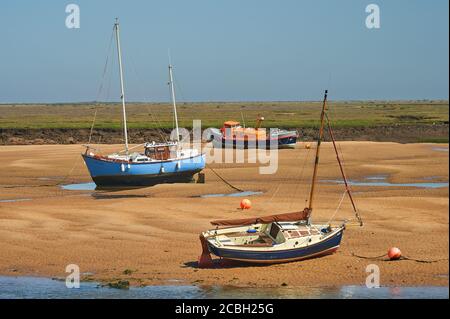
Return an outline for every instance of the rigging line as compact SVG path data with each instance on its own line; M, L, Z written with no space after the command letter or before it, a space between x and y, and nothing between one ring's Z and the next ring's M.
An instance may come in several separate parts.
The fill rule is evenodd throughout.
M172 74L172 77L174 85L178 95L181 97L180 101L183 102L187 101L186 100L180 85L179 84L177 80L177 76L174 74ZM168 53L169 65L172 65L173 68L172 60L172 57L170 53L170 49L168 49Z
M273 199L280 189L283 183L284 182L288 180L289 176L291 176L291 175L287 169L284 175L280 177L281 182L278 183L278 185L271 187L275 189L275 190L272 194L272 195L267 201L267 203L271 203ZM279 158L278 165L279 167L280 165L280 160ZM275 151L279 152L279 150L277 148ZM269 152L270 152L274 150L270 150ZM289 206L289 210L290 208L292 206ZM241 113L242 115L242 112ZM295 193L294 194L295 196ZM292 202L291 203L292 205Z
M110 39L106 56L106 59L101 78L100 83L95 100L95 107L94 105L95 110L94 117L91 126L89 136L88 145L90 145L92 136L97 114L98 109L99 101L98 101L100 97L102 92L105 79L105 76L107 72L109 62L109 58L113 41L114 31L112 31ZM78 154L77 156L77 160L76 158L74 164L68 174L61 179L60 181L55 184L55 186L62 184L67 178L71 176L77 165L78 165L79 159Z
M288 169L282 178L281 176L281 181L276 187L276 189L273 193L269 200L267 201L268 203L272 202L273 198L278 194L278 192L283 184L282 182L287 181L290 175ZM279 160L278 165L280 165L280 161ZM292 206L289 206L289 210L291 207ZM278 152L279 150L277 149L276 151ZM294 194L295 195L296 191ZM291 203L292 205L292 202Z
M138 73L136 66L134 57L130 51L128 54L128 58L131 63L131 67L136 78L138 83L138 91L139 89L141 95L144 96L145 94L145 89L143 85L144 81L141 81L141 78ZM164 136L163 138L162 130L162 126L160 122L157 118L155 118L151 110L147 104L146 110L151 114L152 119L156 124L157 125L156 129L161 138L166 142L167 142L166 138Z
M278 192L280 188L281 184L280 182L277 186L276 190L275 191L272 195L268 201L270 203L273 199L274 197Z
M132 147L127 150L132 150L143 146L147 143L141 143L143 144L139 144ZM126 151L125 149L122 150L117 153L122 153Z
M210 166L211 165L206 164L206 167L210 169L213 173L227 185L233 189L238 191L239 192L244 192L244 190L238 188L233 185L229 182L227 181Z
M335 211L331 217L328 221L327 224L328 224L332 221L339 210L341 206L346 195L347 191L344 191L342 196L341 197L341 198Z
M336 144L332 127L327 114L325 114L327 122L328 129L333 145L336 155L339 166L345 186L345 188L349 196L349 198L351 202L355 216L358 220L360 224L360 226L363 226L363 222L355 203L351 192L351 188L347 180L344 167L341 161L339 156L339 152L336 146Z
M75 162L68 174L61 179L63 180L61 180L54 185L56 186L60 185L70 177L77 166L80 160L80 157L77 157L77 161L76 159Z
M158 127L156 127L156 131L164 142L167 142L167 140L163 131ZM156 124L156 121L152 112L148 110L151 107L147 105L147 109L149 113L148 113L152 119L152 122L153 120Z
M108 48L107 55L100 83L97 95L96 102L98 99L103 89L104 82L105 76L106 75L109 62L109 60L112 44L114 36L114 29L111 34L110 40Z
M112 59L112 66L109 68L108 73L108 86L106 92L105 101L107 102L111 102L110 98L110 94L112 82L112 72L113 68L115 68L117 61L114 59ZM116 48L114 45L112 48L112 55L116 55Z
M97 114L98 109L97 108L96 106L95 110L94 117L91 125L89 137L88 143L87 145L89 146L91 142L91 138L93 133L93 130Z
M177 109L178 115L184 111L179 111L183 109L184 108L179 106L180 103L183 103L183 106L186 102L186 99L182 89L177 79L177 75L172 72L172 77L174 86L177 93L177 97L180 96L180 99L177 98ZM175 125L175 120L176 122L175 115L175 114L173 114L173 128ZM178 121L180 121L179 119L179 115L178 117Z
M102 93L105 80L105 76L107 72L108 69L109 59L110 54L113 40L114 32L112 31L110 39L106 56L106 60L103 69L102 75L101 77L99 86L95 100L95 108L94 106L95 111L94 116L91 127L89 136L88 145L90 145L94 126L95 124L97 112L98 111L99 101L101 94Z
M341 143L336 142L336 143L338 147L341 158L342 163L345 168L345 160L343 152L342 153ZM332 114L331 114L334 119L336 116L336 112L334 107L330 102L329 106L329 110L330 110ZM330 120L332 119L327 116L327 119L331 126L332 121ZM331 73L330 76L331 78Z
M340 166L342 177L344 181L347 192L349 192L349 195L352 202L353 207L356 213L357 209L356 206L352 199L351 193L351 189L350 185L347 181L345 170L345 165L344 167L343 159L339 159L342 157L342 150L338 150L336 147L336 142L334 136L333 130L332 129L331 122L327 114L325 114L327 122L329 134L330 134L330 138L332 139L333 145L335 148L335 150L338 162Z
M174 83L177 92L177 96L178 95L181 97L180 102L185 103L187 100L179 83L175 75L173 75Z
M309 156L310 152L310 148L308 148L305 157L305 159L301 168L299 180L300 181L303 179L304 173ZM294 198L297 193L300 186L300 183L297 183L294 193ZM289 209L291 209L293 202L293 200L290 204ZM307 201L307 198L304 200ZM307 194L306 196L308 196Z

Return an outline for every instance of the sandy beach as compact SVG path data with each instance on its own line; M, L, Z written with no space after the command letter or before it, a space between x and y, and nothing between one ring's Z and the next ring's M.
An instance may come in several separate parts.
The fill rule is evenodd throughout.
M382 286L448 285L449 223L449 187L431 188L407 186L353 186L355 200L365 223L364 227L348 226L339 250L334 255L298 262L267 266L236 264L225 268L197 269L197 259L201 252L199 232L212 228L209 220L264 215L302 210L308 195L314 154L299 143L296 150L280 150L278 172L273 175L258 175L258 164L210 164L214 169L235 186L248 191L262 191L262 195L249 197L254 207L246 212L238 209L241 198L227 197L201 198L205 194L234 192L209 170L205 169L206 183L163 185L135 190L111 191L73 191L61 189L58 184L91 182L80 154L85 149L80 145L29 145L0 147L2 166L0 172L0 275L64 277L67 264L78 264L84 280L108 282L123 279L134 285L182 285L285 286L327 286L348 284L363 285L367 277L366 266L375 262L380 268ZM449 144L402 144L386 142L340 142L348 178L358 181L371 177L384 176L388 182L395 184L448 182ZM317 199L313 215L314 221L328 221L333 214L343 193L343 186L329 181L341 178L331 143L323 143ZM361 259L352 255L381 256L391 246L399 247L406 257L434 262L427 263L410 260L390 261ZM335 218L336 222L353 217L349 201L345 201ZM102 150L117 149L121 146L102 146Z

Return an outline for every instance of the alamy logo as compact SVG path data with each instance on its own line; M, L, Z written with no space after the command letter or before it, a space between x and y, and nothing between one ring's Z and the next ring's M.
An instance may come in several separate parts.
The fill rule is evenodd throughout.
M379 29L380 27L380 9L378 5L376 4L370 4L365 8L366 13L370 13L369 14L366 19L365 23L367 28L370 29Z
M366 278L366 287L369 288L379 288L380 286L380 270L377 264L368 264L366 268L366 273L370 273L369 274Z
M79 29L80 27L80 9L78 5L76 4L68 4L65 9L65 12L70 14L66 17L65 24L68 29Z
M66 277L66 287L70 289L75 288L80 288L80 270L78 265L74 264L69 264L68 266L67 264L65 271L70 274Z

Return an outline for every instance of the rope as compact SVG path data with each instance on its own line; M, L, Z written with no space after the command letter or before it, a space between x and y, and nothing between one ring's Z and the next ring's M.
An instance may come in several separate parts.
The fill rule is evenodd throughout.
M308 161L309 156L311 148L308 148L306 154L305 159L303 162L303 164L300 173L299 180L300 182L303 178L306 165L306 164ZM297 183L296 188L295 186L294 197L296 195L300 186L300 183ZM293 200L290 204L289 209L291 209L293 202ZM305 202L307 202L307 199L305 199Z
M100 96L101 92L103 91L103 87L105 79L105 76L107 72L108 68L110 54L113 40L114 36L114 29L111 34L110 40L108 48L107 55L100 83L98 91L96 101Z
M267 203L271 203L272 202L274 197L278 194L278 192L280 189L282 185L284 185L283 181L287 181L290 176L289 171L286 171L284 175L281 178L281 182L276 185L276 188L272 195L267 201ZM294 198L298 187L298 184L297 187L294 193ZM279 167L281 165L280 161L279 163ZM292 206L292 201L291 204ZM290 210L290 207L289 208Z
M211 167L207 164L206 163L206 167L210 169L213 173L227 185L233 189L238 191L239 192L244 192L244 190L238 188L233 185L227 181L221 176Z
M144 92L145 92L143 84L144 83L139 75L137 70L134 57L131 52L128 52L128 61L130 61L131 68L137 81L139 93L143 96L145 95ZM162 125L160 121L155 117L150 108L147 104L146 108L152 119L152 121L156 123L156 130L160 136L163 141L167 142L167 140L162 129Z
M91 126L90 131L88 142L87 146L88 145L89 146L91 142L91 138L93 133L93 129L95 124L97 113L98 110L96 106L94 116Z
M339 210L341 206L347 192L348 191L345 191L342 196L339 202L338 206L333 214L329 220L328 220L327 224L329 224L333 219Z
M78 165L80 157L78 157L80 155L77 155L77 156L78 160L75 160L75 162L68 174L63 177L59 182L54 185L56 186L61 185L73 172L76 166Z
M77 159L79 160L75 160L74 164L70 170L69 173L64 176L60 179L54 183L50 184L32 185L8 185L6 186L0 185L0 187L7 189L19 188L28 187L32 188L33 187L51 187L58 186L60 185L70 177L77 166L80 158L78 156L80 155L77 155Z
M386 261L398 261L403 260L414 261L420 263L431 263L448 260L448 258L439 259L433 260L425 260L407 257L408 256L402 256L398 259L396 260L392 260L388 258L380 259L389 255L385 254L378 256L362 256L352 253L352 256L363 259L375 260Z
M128 149L129 151L143 146L147 143L143 143L132 147ZM126 150L124 149L118 152L119 154L125 152Z
M95 106L95 108L94 117L91 125L89 137L87 145L89 146L91 143L93 131L95 123L98 110L99 100L102 93L105 81L105 77L107 73L112 44L114 36L114 28L113 30L110 39L107 52L106 59L101 78L95 101L96 101ZM108 90L109 92L109 88L108 86Z

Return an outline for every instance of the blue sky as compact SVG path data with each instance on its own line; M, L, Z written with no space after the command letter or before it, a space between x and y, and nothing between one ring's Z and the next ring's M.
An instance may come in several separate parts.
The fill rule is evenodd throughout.
M320 100L325 88L330 89L330 98L337 100L380 99L448 99L449 74L448 15L448 0L345 1L325 0L271 0L153 0L107 1L99 0L39 1L13 0L0 2L0 103L15 102L73 102L99 100L117 101L119 97L116 55L110 57L110 70L100 97L98 93L115 16L120 18L125 74L126 99L134 101L169 101L167 82L167 52L170 47L177 87L178 99L186 101L205 101ZM366 29L366 6L371 3L379 4L381 12L381 29ZM67 29L65 6L70 3L78 4L81 12L81 29Z

